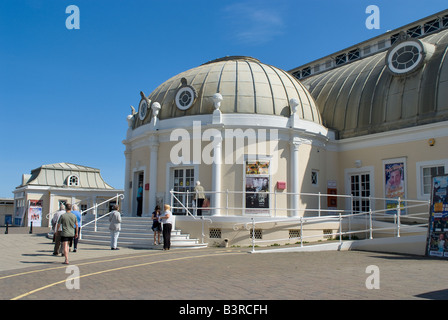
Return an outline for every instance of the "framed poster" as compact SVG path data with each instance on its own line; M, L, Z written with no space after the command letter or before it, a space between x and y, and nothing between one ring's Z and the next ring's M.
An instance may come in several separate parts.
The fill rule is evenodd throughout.
M29 200L28 213L28 226L31 226L31 222L33 223L33 227L41 227L42 219L42 200Z
M334 180L330 180L328 181L327 182L327 195L328 193L327 200L327 205L328 209L337 209L337 197L335 196L329 196L332 195L337 195L337 182Z
M447 224L448 216L448 199L447 195L448 191L448 175L444 175L442 176L438 176L432 177L431 200L428 228L427 244L426 249L426 255L435 257L448 258L448 222Z
M385 212L391 214L396 214L398 210L396 210L398 202L397 203L398 198L405 199L407 195L406 184L406 158L399 158L395 159L383 160L384 178L384 182L385 198L389 198L394 200L386 200L386 209L392 209ZM405 206L405 202L401 202L401 207ZM402 214L406 214L405 210L400 210Z
M245 213L254 214L265 213L269 214L269 195L270 189L269 160L246 160L245 165L245 185L244 189L245 193Z

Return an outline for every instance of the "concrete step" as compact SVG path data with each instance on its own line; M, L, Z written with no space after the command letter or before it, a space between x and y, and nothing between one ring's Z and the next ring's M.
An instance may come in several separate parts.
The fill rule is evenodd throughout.
M163 246L163 242L159 245L154 245L153 240L143 241L124 241L119 238L118 241L118 247L140 248L151 249L161 249ZM171 248L173 249L177 248L194 249L207 248L208 244L197 243L197 241L193 242L177 241L171 241ZM84 239L79 241L81 243L92 244L106 246L110 246L110 240L100 240Z
M127 230L123 230L123 228L120 232L120 236L123 237L138 237L145 238L152 237L154 236L154 232L150 231L146 232L138 232ZM97 228L99 229L95 232L94 230L84 229L82 230L82 234L85 235L103 234L108 235L110 234L110 231L103 228ZM188 236L190 236L186 234L182 234L180 230L173 230L171 233L172 237L177 236L182 236L180 235Z
M136 234L124 233L120 232L119 237L120 240L144 241L148 240L152 240L154 239L154 235L144 234ZM110 239L110 232L104 233L106 232L89 232L87 233L82 233L82 239ZM171 237L171 241L178 241L197 240L195 239L191 239L190 240L189 235L181 234L176 234L172 233Z
M122 217L121 229L118 241L118 246L138 248L160 248L163 246L153 244L154 238L154 233L151 228L152 226L152 219L148 217ZM110 246L110 239L109 222L107 217L106 217L97 221L97 232L94 231L95 227L94 223L86 225L89 221L88 219L84 219L83 224L86 226L82 228L82 238L80 239L80 243L85 243L102 245L106 246ZM171 248L203 248L207 247L207 244L201 244L198 239L190 239L190 234L182 234L180 230L172 230L171 235Z

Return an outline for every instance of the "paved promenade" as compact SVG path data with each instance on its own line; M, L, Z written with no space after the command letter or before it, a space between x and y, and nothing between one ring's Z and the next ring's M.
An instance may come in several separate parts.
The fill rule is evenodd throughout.
M69 254L70 266L62 265L63 257L52 256L53 245L44 233L34 234L15 232L4 234L4 228L0 231L0 300L18 299L47 300L59 299L106 300L193 300L197 302L203 300L251 300L251 304L259 300L326 300L377 299L386 300L405 299L448 299L448 273L443 271L447 268L448 261L431 259L424 257L353 251L270 253L249 253L250 248L173 249L169 251L122 248L116 252L107 247L79 243L79 252Z

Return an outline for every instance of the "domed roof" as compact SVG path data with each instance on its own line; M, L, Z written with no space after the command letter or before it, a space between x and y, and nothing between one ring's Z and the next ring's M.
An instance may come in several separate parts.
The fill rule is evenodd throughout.
M340 138L346 138L398 129L448 120L448 28L418 39L407 38L396 43L387 50L346 64L301 80L315 99L323 118L323 125L337 131Z
M223 98L220 109L223 114L235 113L274 115L287 117L291 116L290 100L294 98L298 100L297 114L299 118L321 124L321 117L312 97L301 83L284 70L262 63L254 58L238 56L233 56L214 60L179 74L164 82L148 96L152 103L156 102L160 103L159 120L193 115L212 114L214 110L213 95L217 93L221 94ZM136 116L134 126L135 127L151 122L151 117L147 116L142 119Z

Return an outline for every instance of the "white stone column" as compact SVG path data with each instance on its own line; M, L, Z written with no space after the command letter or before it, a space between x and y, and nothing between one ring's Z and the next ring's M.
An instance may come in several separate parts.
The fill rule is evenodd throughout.
M214 136L214 141L218 141L217 142L214 148L214 157L212 165L212 189L215 193L211 194L211 207L217 208L212 210L212 215L220 215L221 199L221 174L222 152L222 139L221 134Z
M54 208L54 195L50 190L49 213L52 215L49 215L48 223L48 227L52 227L51 222L52 219L55 211ZM56 209L59 210L59 208Z
M222 153L222 135L220 130L219 133L214 135L214 157L212 165L212 189L215 193L212 194L211 199L211 207L217 208L212 210L212 215L220 215L221 199L221 175ZM215 110L214 110L212 118L212 123L216 125L222 123L222 114L219 109L221 105L223 98L220 93L215 93L212 98L214 105Z
M299 152L300 142L294 138L290 143L290 155L291 181L291 193L292 191L290 206L291 211L289 211L289 215L294 217L298 216L299 202L299 194L298 196L299 190Z
M131 146L128 144L129 140L132 136L132 127L134 123L135 119L134 115L135 109L131 106L133 113L127 116L128 129L126 135L126 140L123 141L123 143L126 147L124 154L125 154L125 163L124 194L124 198L122 202L122 205L120 209L123 214L127 216L132 216L132 207L131 209L132 201L132 196L131 179L133 179L131 169L131 162L132 156Z
M153 136L150 139L150 146L149 144L150 152L150 157L149 180L149 212L151 213L154 208L155 208L156 204L157 183L158 163L158 153L159 145L157 137Z
M125 169L124 194L124 198L122 202L122 207L119 209L127 216L131 216L131 197L132 197L131 193L132 191L130 187L131 167L131 154L132 154L127 147L124 153L125 155Z

